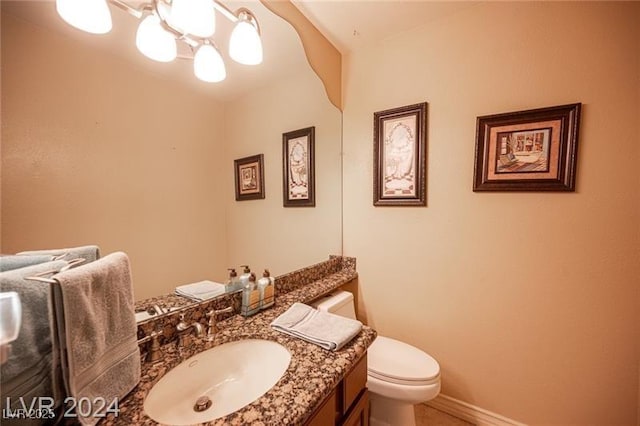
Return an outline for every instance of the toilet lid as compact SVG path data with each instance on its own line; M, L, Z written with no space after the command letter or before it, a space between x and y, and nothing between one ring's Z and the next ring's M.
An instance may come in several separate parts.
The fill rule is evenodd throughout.
M440 368L436 360L426 353L406 343L382 336L378 336L371 345L368 350L368 374L381 380L395 383L411 385L418 385L429 384L439 378Z

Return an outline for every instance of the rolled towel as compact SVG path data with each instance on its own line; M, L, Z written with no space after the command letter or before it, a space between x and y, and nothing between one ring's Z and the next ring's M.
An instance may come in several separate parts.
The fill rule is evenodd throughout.
M77 258L81 258L85 259L86 263L92 262L100 258L100 248L96 245L85 245L87 246L82 246L70 248L54 249L27 251L16 253L19 255L50 255L57 256L58 259L69 261Z
M17 269L39 264L52 261L54 259L54 255L7 255L5 256L0 256L0 272L4 272Z
M362 328L362 324L360 321L317 310L310 306L296 302L286 311L274 320L270 325L276 330L318 345L328 350L335 351L340 349L357 335L358 335Z
M175 292L178 295L186 297L194 300L201 301L206 300L225 293L225 285L206 280L176 287Z

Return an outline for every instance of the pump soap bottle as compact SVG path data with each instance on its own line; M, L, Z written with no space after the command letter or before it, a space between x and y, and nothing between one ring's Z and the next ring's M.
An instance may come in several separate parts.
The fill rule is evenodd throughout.
M225 292L227 293L234 292L241 289L242 287L239 280L236 272L234 268L229 268L229 279L225 286Z
M248 283L248 282L251 272L249 265L241 265L239 266L243 267L243 271L242 276L241 274L239 278L240 284L240 288L245 288Z
M241 314L247 317L252 315L258 312L260 308L260 293L257 287L256 282L256 277L254 273L250 273L247 285L243 289L242 293L242 297Z
M265 269L263 273L263 277L258 280L258 287L260 295L260 308L263 309L273 306L275 297L274 298L275 289L274 282L274 278L270 276L269 270Z

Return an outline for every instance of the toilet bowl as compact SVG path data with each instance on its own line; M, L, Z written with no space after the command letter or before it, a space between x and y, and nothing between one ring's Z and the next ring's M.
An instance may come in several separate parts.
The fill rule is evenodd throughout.
M425 402L434 398L440 393L440 368L436 360L421 350L403 342L379 335L368 349L368 368L367 387L370 392L370 425L375 426L415 426L414 404ZM353 295L345 291L339 291L328 295L311 304L320 310L355 319L355 312Z

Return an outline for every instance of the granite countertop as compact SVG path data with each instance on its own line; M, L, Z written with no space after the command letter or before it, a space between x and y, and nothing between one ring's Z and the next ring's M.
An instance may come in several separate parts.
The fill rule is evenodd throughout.
M227 342L246 339L262 339L274 341L286 347L292 354L290 365L282 377L271 390L252 403L229 415L206 423L206 425L300 425L304 423L324 399L363 355L376 337L376 331L365 325L358 336L337 352L328 351L318 346L273 330L269 325L276 317L285 311L295 302L308 302L345 284L357 277L355 270L345 269L283 295L276 295L276 305L248 319L236 314L218 324L219 331L211 343L202 338L192 337L192 343L182 350L182 356L178 353L175 343L170 343L162 347L162 361L155 364L143 363L141 381L119 404L120 411L117 418L111 414L100 422L100 426L121 425L154 425L158 424L144 413L143 407L144 399L151 388L168 371L186 359L202 351Z

